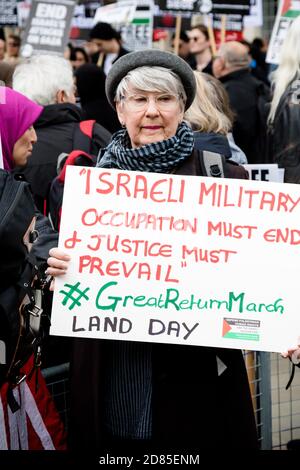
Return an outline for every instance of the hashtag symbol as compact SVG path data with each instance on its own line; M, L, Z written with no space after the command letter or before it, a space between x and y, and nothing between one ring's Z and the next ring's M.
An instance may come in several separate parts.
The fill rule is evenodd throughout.
M65 295L65 297L61 304L65 306L69 300L72 301L71 305L68 307L70 311L71 310L76 306L81 306L81 304L80 299L83 298L89 301L89 297L85 294L89 291L89 287L84 290L79 290L80 282L78 282L74 285L68 284L64 284L64 287L69 289L68 292L63 290L59 291L59 293L61 293Z

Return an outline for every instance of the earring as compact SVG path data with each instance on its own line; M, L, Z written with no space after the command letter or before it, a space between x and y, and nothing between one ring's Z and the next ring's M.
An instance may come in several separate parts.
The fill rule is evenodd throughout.
M126 126L124 122L121 122L121 126L124 130L126 127Z

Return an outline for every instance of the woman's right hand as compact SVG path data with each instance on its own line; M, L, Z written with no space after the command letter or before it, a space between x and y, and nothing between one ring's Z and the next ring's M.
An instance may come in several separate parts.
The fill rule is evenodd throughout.
M56 247L49 250L49 257L47 260L48 267L46 271L48 275L50 275L54 277L62 275L66 273L68 268L68 263L70 260L70 256L58 248Z

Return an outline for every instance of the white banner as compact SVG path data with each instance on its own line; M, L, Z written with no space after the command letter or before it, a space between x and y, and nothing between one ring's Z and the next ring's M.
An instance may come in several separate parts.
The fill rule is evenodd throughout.
M56 279L50 332L55 335L210 346L279 352L296 343L300 332L300 299L298 295L300 272L299 254L300 246L300 186L247 180L239 180L145 173L81 167L67 167L59 246L71 256L68 274Z

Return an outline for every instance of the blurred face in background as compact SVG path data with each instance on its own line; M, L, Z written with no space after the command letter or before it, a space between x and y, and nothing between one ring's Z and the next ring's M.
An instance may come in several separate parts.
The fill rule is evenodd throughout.
M75 60L71 60L71 63L74 69L76 69L83 65L87 63L86 59L84 55L81 51L76 51L75 55L76 57L76 59Z
M26 165L27 161L31 154L33 149L33 145L37 142L37 135L32 125L15 143L13 149L13 156L14 162L16 166L22 166Z
M7 41L6 47L8 56L11 57L17 57L19 56L19 52L20 46L17 40L11 37L9 37Z
M90 56L98 52L98 45L91 41L87 41L84 45L84 48L88 55Z
M190 48L190 52L193 54L198 54L204 52L205 50L210 48L210 43L203 32L196 28L197 29L194 29L190 30L189 34L190 44L189 43Z
M118 50L119 46L118 41L115 39L103 40L105 39L98 39L94 38L90 41L97 47L97 51L99 52L108 53L112 53L116 52L116 47Z

